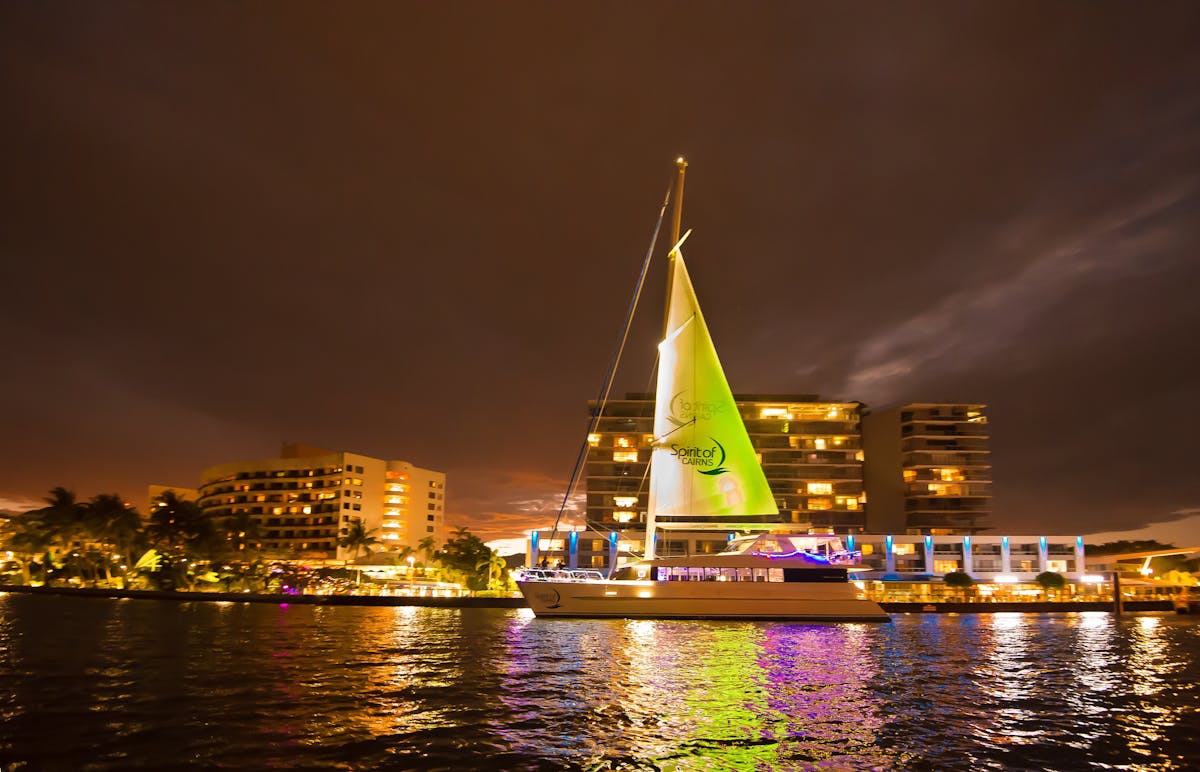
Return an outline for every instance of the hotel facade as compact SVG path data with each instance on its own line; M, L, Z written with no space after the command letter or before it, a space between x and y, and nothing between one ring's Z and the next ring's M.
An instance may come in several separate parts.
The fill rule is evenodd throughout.
M990 528L992 478L991 474L988 421L984 404L913 403L881 411L870 411L863 416L864 473L869 532L878 533L951 535L975 534Z
M881 411L867 411L862 403L824 400L812 395L745 395L734 395L737 407L776 500L781 525L823 533L974 534L990 529L991 473L987 418L984 404L913 403ZM648 501L648 470L653 441L654 395L631 393L622 400L608 400L602 415L596 416L597 402L588 402L596 425L588 437L589 449L585 468L586 524L597 531L644 528Z
M353 549L337 544L357 521L379 542L374 551L395 552L405 547L416 549L423 538L432 537L439 546L446 540L445 509L445 474L415 466L407 461L378 459L362 455L291 444L284 446L280 457L222 464L204 470L197 500L203 512L216 521L247 514L256 523L261 548L291 559L345 561L355 558Z
M840 532L861 532L866 526L860 403L821 400L813 395L744 395L735 395L736 404L761 463L780 512L780 522L798 528ZM648 501L648 468L652 450L654 398L651 394L630 393L622 400L609 400L601 416L596 416L597 402L588 403L597 423L588 438L589 447L586 468L586 522L598 530L644 528Z

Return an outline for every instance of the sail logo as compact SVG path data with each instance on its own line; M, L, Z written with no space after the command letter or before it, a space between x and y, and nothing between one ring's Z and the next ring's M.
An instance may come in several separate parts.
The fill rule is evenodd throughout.
M723 466L726 459L726 452L721 443L714 438L710 437L713 443L713 447L687 446L676 444L670 446L672 455L684 465L698 467L697 471L701 474L711 476L719 475L730 471Z
M680 391L670 400L667 419L678 427L699 420L710 420L720 415L726 407L724 403L705 401L680 399L687 391Z

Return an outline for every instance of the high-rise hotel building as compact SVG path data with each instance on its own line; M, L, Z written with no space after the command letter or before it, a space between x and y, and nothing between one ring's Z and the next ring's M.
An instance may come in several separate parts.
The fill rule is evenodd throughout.
M991 510L991 476L988 422L984 404L914 403L876 412L872 410L863 416L868 529L872 533L899 534L974 534L990 528L988 521Z
M284 445L280 458L228 463L204 469L198 502L204 512L216 520L247 514L256 521L261 547L279 554L306 559L345 560L353 558L353 549L338 547L338 542L357 520L380 542L377 550L396 551L404 547L416 548L422 539L432 536L438 545L445 542L445 473L419 468L405 461L388 461L346 452L336 452L299 445Z
M862 438L860 428L862 404L855 402L826 401L812 395L735 395L736 403L780 509L780 522L821 531L860 532L865 528ZM624 400L608 400L588 441L590 446L586 466L586 513L588 526L598 530L635 529L644 526L648 502L649 482L647 475L652 448L654 395L630 392ZM593 416L598 408L596 402L588 403Z

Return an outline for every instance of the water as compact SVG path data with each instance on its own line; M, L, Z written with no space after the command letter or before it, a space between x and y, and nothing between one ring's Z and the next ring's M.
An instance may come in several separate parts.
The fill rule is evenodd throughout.
M1200 768L1200 626L1190 617L1143 615L1115 619L1105 613L896 616L891 624L797 624L748 622L535 620L527 611L290 606L41 597L0 595L0 770L225 768L230 769L581 769L1176 770Z

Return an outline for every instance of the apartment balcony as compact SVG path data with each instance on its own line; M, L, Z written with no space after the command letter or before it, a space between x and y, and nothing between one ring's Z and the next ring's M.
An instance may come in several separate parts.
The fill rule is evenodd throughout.
M986 438L990 437L990 432L986 424L965 423L941 424L922 423L901 426L901 437L965 437Z
M989 444L983 439L963 437L954 437L942 439L926 437L904 437L901 442L901 452L911 453L915 452L944 453L954 452L965 453L985 453L990 451Z

